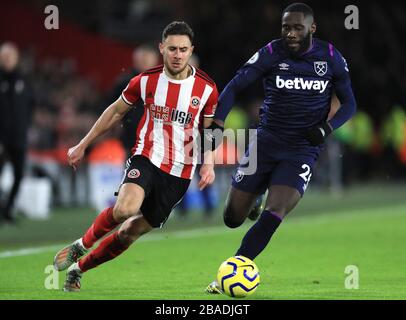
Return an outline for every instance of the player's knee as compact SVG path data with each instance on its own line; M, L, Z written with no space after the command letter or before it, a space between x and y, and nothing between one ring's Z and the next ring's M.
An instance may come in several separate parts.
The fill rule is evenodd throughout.
M136 206L127 204L120 204L116 203L113 210L113 215L116 221L121 222L123 222L129 218L135 215L136 215L139 210L140 209Z
M243 219L239 219L234 216L236 215L230 214L229 210L227 213L227 210L224 214L224 222L227 227L232 228L236 228L240 226L241 226L244 221Z
M234 206L226 205L226 206L223 213L223 217L225 225L230 228L236 228L242 225L245 219L246 215L240 210Z
M224 217L224 222L227 227L232 228L236 228L242 225L243 221L237 220L231 219L233 218Z

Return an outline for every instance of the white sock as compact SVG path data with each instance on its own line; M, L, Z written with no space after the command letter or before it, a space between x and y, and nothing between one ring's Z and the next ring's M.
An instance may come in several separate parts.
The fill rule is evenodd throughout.
M82 238L79 239L74 242L78 244L79 244L84 250L89 250L87 249L86 248L83 243Z
M80 269L78 262L77 262L73 264L69 267L68 271L71 271L75 269L80 272L84 272Z

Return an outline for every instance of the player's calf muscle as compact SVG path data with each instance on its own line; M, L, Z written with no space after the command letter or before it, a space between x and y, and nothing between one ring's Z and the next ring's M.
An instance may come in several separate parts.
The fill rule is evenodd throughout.
M274 206L270 205L265 207L265 210L271 212L275 214L281 218L282 218L288 213L286 207L280 206Z
M266 206L265 205L265 210L266 210L275 214L281 218L285 216L296 206L300 199L300 197L298 198L295 197L294 199L288 199L290 200L285 202L287 203L282 203L279 201L274 201L278 203L276 203L268 202Z
M141 236L146 233L147 233L153 229L145 220L141 213L136 214L138 215L132 217L128 219L123 223L119 229L118 234L119 239L123 244L130 245Z

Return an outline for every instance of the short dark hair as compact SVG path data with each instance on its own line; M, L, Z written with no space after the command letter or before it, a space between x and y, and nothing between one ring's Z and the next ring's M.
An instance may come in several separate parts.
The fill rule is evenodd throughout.
M284 9L282 13L282 17L285 13L290 12L298 12L303 13L304 17L311 16L314 18L314 13L312 8L306 4L304 3L294 3L292 4L291 4Z
M170 35L184 35L188 36L191 42L192 43L193 43L194 33L190 26L185 22L183 21L173 21L164 28L162 35L162 41L163 41Z

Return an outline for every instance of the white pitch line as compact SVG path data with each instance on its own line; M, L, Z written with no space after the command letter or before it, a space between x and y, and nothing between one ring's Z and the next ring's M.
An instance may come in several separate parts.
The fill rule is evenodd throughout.
M36 247L32 248L26 248L15 250L4 251L0 252L0 259L2 258L6 258L20 256L30 255L37 254L53 250L56 250L61 247L55 245L51 245L53 246Z
M233 231L224 226L215 226L196 229L176 231L158 233L153 233L139 239L138 242L158 241L170 238L171 239L177 239L192 238L206 236L210 236L226 232L228 233ZM287 222L290 224L318 224L331 223L335 220L346 220L356 217L369 216L367 217L380 216L383 214L370 209L357 209L349 211L331 214L326 214L311 216L300 217L292 219ZM64 244L39 247L25 248L0 252L0 259L5 258L38 254L51 251L55 251L67 245L67 243ZM405 215L404 210L395 211L385 214L386 219L389 216L393 217L398 216ZM252 225L247 224L237 229L240 231L247 229ZM397 209L401 206L393 206L393 209Z
M208 227L204 228L172 232L151 234L139 239L138 242L158 241L170 238L173 239L192 238L206 236L211 236L215 234L220 234L227 230L226 226L222 227L217 226L213 227ZM16 250L12 250L4 251L0 252L0 259L5 258L38 254L51 251L55 251L67 245L67 243L64 244L47 246L38 247L24 248Z

